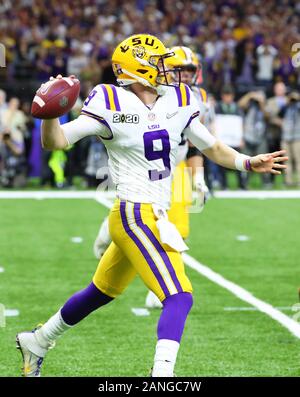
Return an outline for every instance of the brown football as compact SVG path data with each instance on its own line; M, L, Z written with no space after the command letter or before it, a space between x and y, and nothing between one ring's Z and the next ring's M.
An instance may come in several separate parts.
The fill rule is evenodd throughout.
M74 105L78 97L80 90L80 84L79 80L73 77L65 77L49 81L43 84L37 91L32 103L31 109L31 113L33 117L41 119L51 119L59 117L68 112Z

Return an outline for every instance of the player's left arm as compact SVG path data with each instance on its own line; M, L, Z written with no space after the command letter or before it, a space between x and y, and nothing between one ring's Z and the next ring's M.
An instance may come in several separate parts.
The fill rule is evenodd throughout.
M216 163L226 168L233 169L237 169L243 171L253 171L259 173L264 173L281 174L281 170L286 168L286 165L282 163L288 160L284 150L277 151L272 153L260 154L254 157L250 157L242 154L233 149L214 137L196 117L184 131L187 137L203 154Z
M217 140L214 145L210 148L203 150L204 154L213 161L222 166L227 168L240 170L253 171L259 173L264 173L281 174L281 170L287 167L283 162L287 161L289 157L285 156L286 151L282 150L271 153L260 154L253 157L246 156L236 151L222 142Z

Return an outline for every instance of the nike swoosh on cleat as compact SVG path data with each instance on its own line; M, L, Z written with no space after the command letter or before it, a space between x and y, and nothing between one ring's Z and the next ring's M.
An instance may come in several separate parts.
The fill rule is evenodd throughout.
M169 119L176 115L178 112L178 111L175 112L170 114L168 113L166 114L166 118Z

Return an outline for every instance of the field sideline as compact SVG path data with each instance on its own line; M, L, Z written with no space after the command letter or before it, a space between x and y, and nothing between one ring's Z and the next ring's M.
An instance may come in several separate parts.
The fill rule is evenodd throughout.
M89 281L97 264L92 255L91 247L100 221L108 211L94 201L77 199L37 200L14 200L6 198L0 201L0 266L5 270L0 275L0 301L9 309L19 309L20 317L6 317L6 328L0 328L0 376L18 376L21 361L14 349L14 336L17 331L30 328L47 319L71 293L85 286ZM297 303L299 282L298 249L298 236L300 201L296 199L259 200L244 198L225 200L213 199L208 203L204 213L192 215L192 233L189 241L190 255L227 279L244 288L262 301L269 303L274 307L286 307L285 315L290 320L294 314L290 308ZM299 376L299 340L285 328L264 314L253 310L237 310L249 305L192 270L187 269L195 290L195 304L187 324L176 372L180 376ZM131 311L132 307L144 307L145 290L141 282L137 279L126 293L112 304L94 314L58 342L58 348L50 352L45 363L44 375L53 376L137 376L146 375L151 366L155 341L155 329L159 311L154 311L147 317L135 317ZM81 244L74 244L70 239L79 235L83 240ZM245 241L238 240L236 236L247 236ZM300 325L293 321L297 329Z

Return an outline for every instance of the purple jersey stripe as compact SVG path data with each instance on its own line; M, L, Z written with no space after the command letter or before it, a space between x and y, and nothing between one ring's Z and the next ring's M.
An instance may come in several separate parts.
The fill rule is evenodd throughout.
M106 109L110 110L110 105L108 93L106 88L105 85L102 84L100 85L103 91L105 99L106 107Z
M170 260L166 252L162 246L159 241L151 230L147 225L143 223L140 210L140 203L135 203L134 206L134 210L135 220L137 224L143 231L147 236L161 257L167 268L174 284L178 292L183 292L183 290L178 279L174 269Z
M111 134L110 136L106 137L99 135L101 139L106 140L112 140L114 136L113 137L113 133L109 125L106 120L102 119L104 120L99 120L99 122L106 126L109 130L110 130Z
M83 115L89 116L96 119L100 121L100 120L104 120L103 117L102 117L91 112L87 111L83 109L81 111L82 116Z
M180 87L175 87L176 92L178 100L178 106L181 107L182 107L182 96L181 92Z
M187 99L187 104L185 105L189 106L190 104L190 90L188 86L186 85L185 84L185 88Z
M170 294L166 285L155 263L151 257L147 250L139 239L130 228L127 220L126 213L126 203L125 201L121 201L120 205L120 209L122 222L124 229L129 236L134 242L141 252L153 273L156 278L166 297L171 295Z
M184 128L184 129L188 127L194 118L198 117L200 114L199 110L198 112L195 112L189 119L185 127Z
M114 100L115 105L116 109L116 111L121 111L121 110L118 97L117 92L117 91L114 85L110 85L111 89L112 88Z

